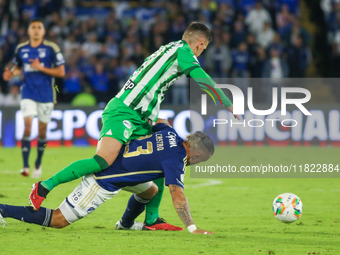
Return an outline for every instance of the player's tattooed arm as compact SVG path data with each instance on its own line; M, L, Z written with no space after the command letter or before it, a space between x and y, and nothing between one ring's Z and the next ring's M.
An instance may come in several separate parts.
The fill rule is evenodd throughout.
M172 196L172 201L178 215L186 227L190 226L190 225L194 224L194 222L191 216L190 209L188 201L183 192L183 190L180 186L176 185L169 185L170 192Z

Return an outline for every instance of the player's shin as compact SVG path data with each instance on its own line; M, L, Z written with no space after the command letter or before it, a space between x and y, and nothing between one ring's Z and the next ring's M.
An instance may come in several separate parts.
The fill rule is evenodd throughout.
M29 163L28 163L31 146L31 143L30 136L24 136L22 140L22 154L23 158L24 168L29 168Z
M19 220L28 223L30 223L49 227L51 222L52 214L52 210L50 209L41 207L38 211L35 211L32 207L28 206L16 206L6 205L0 204L0 214L1 214L3 218L11 218Z
M152 224L160 217L159 214L159 209L161 202L164 189L164 178L160 178L155 180L154 181L158 188L158 192L151 200L146 206L145 211L146 209L145 222L148 224Z
M44 151L45 148L47 144L46 145L47 140L45 139L40 139L39 137L38 141L37 152L37 158L35 164L35 168L38 169L40 167L42 158Z
M149 203L150 200L144 199L135 194L133 194L130 198L126 209L121 220L121 225L126 228L130 228L134 223L134 220L144 211L145 207L146 204Z

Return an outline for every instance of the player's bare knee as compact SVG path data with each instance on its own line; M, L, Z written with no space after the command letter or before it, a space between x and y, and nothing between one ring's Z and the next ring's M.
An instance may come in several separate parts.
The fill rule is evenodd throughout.
M50 227L59 228L63 228L71 224L66 220L64 216L61 212L60 209L55 209L57 210L53 210L53 212Z
M39 128L39 131L38 136L40 140L45 140L46 138L46 129L44 130L40 130Z
M152 199L158 192L158 188L156 184L154 183L152 183L152 186L147 190L141 193L137 194L140 197L144 199Z
M152 197L154 197L158 192L158 187L154 182L152 186L151 185L152 189L151 191L152 193Z
M26 124L26 121L25 123L24 132L24 136L30 136L31 134L31 122L30 124Z
M30 137L31 135L31 130L25 130L24 133L25 138L26 137Z

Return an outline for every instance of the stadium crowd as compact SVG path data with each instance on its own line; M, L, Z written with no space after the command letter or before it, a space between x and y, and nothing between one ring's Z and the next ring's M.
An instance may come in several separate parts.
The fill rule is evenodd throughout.
M46 28L46 39L56 42L61 49L66 60L66 76L64 80L57 80L59 102L71 102L75 96L81 92L93 94L98 102L106 102L116 94L130 76L149 54L170 41L180 40L187 25L193 21L204 22L211 30L214 39L211 44L199 59L202 66L213 78L243 78L248 77L261 78L305 77L307 67L311 60L310 42L312 37L299 23L299 0L265 0L261 1L251 0L189 0L165 1L161 0L136 2L122 1L115 2L115 8L109 7L110 1L43 0L0 1L0 73L12 58L17 44L28 40L26 33L28 21L33 18L42 18ZM21 78L11 80L8 84L3 81L1 73L0 84L0 105L16 105L20 100L20 94L17 88L22 82ZM166 103L181 104L189 104L188 80L184 76L172 86L170 95L165 99ZM338 29L337 25L340 21L340 16L331 11L329 15L330 31ZM332 40L337 43L335 49L339 51L340 37L336 32ZM239 79L237 84L244 90L248 84L244 79ZM339 4L335 3L333 8L339 8Z

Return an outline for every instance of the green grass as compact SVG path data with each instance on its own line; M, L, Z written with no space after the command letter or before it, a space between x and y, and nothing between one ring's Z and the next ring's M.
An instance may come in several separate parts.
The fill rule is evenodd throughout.
M174 232L116 231L113 226L123 213L130 193L121 192L118 196L107 202L89 216L63 229L52 229L28 224L11 219L6 219L8 226L4 229L0 228L0 254L143 254L175 254L179 253L192 254L312 254L340 254L340 202L340 179L250 179L217 179L223 183L198 187L197 184L207 183L210 179L190 179L187 172L185 193L189 199L193 218L198 227L215 232L215 236L191 235L188 231ZM220 149L219 153L225 153L228 163L236 165L274 162L278 164L303 163L317 163L318 159L328 162L339 162L340 150L335 148L299 148L285 147L281 148L259 147L225 147ZM16 205L28 205L27 199L33 179L20 177L18 173L21 166L20 149L0 149L0 203ZM48 148L43 159L43 175L42 179L46 179L63 167L77 159L93 156L95 148L64 148ZM291 224L284 224L275 219L271 210L271 205L274 198L282 192L291 192L297 194L304 203L302 218ZM79 181L60 186L50 193L43 206L56 209L64 199L78 185ZM170 195L166 187L161 208L161 216L171 223L183 226L172 205ZM34 148L30 159L32 167L36 153ZM143 221L143 215L138 219Z

